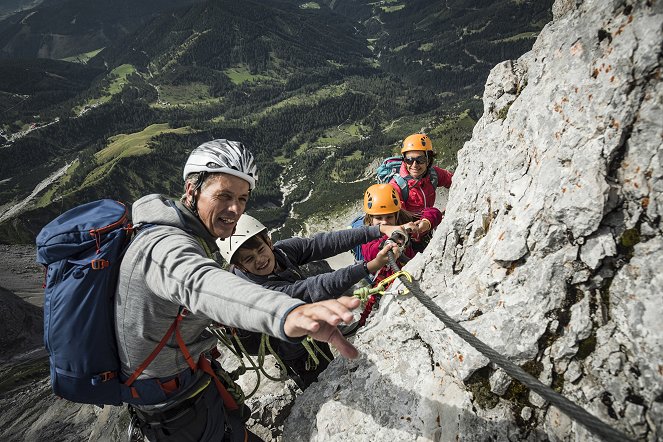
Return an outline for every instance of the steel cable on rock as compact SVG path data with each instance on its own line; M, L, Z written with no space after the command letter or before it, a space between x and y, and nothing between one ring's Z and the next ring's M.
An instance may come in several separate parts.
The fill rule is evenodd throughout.
M582 425L596 435L608 441L620 442L633 440L618 430L610 426L578 405L553 390L512 362L481 341L449 316L430 298L404 276L398 278L422 304L435 316L460 337L515 379L519 381L528 388L538 394L550 403L554 405L569 417ZM389 251L388 255L390 268L395 272L401 271L396 264L393 252Z

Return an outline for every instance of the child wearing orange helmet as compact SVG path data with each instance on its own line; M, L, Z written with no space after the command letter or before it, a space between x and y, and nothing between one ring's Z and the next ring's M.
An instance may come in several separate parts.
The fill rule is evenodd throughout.
M422 234L430 231L440 223L442 215L438 209L433 207L423 209L420 218L403 209L400 197L393 187L388 184L374 184L367 189L364 196L364 224L371 226L381 225L392 226L399 225L410 234L411 244L406 247L402 254L408 258L412 258L416 253L416 244L420 239ZM361 250L364 259L368 261L373 259L377 256L388 237L385 235L362 245ZM386 267L378 272L375 282L382 280L394 272Z

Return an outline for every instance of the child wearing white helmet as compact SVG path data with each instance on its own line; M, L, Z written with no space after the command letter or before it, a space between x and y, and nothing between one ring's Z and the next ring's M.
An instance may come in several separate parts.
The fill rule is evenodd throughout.
M329 299L334 299L341 296L370 273L374 273L388 263L387 251L392 250L398 255L399 251L395 245L384 250L370 261L362 262L331 272L305 277L300 267L308 263L328 258L346 251L355 246L400 229L398 226L368 227L317 234L310 238L293 237L273 243L264 225L251 216L244 214L239 221L235 232L231 237L216 240L223 258L232 265L230 271L247 280L271 289L280 291L309 303ZM277 342L278 352L283 359L291 376L302 389L317 379L318 374L327 366L326 362L321 364L314 370L306 370L307 351L300 345L294 345L283 342ZM327 346L322 346L324 351L331 357Z

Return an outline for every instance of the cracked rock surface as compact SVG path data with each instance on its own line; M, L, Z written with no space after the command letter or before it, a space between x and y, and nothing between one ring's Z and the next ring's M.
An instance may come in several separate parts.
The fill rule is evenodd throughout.
M422 287L441 308L488 345L610 425L638 440L663 439L663 241L660 222L663 209L663 87L661 83L661 53L663 9L662 1L556 1L553 20L541 32L532 50L517 60L503 62L491 71L484 95L484 114L459 156L445 217L428 249L407 265ZM591 433L519 383L510 381L494 364L455 335L413 298L397 298L384 303L377 318L355 340L363 355L357 361L335 361L321 380L298 398L284 429L283 440L488 440L598 440Z
M427 250L407 265L420 287L448 314L486 344L608 424L640 441L663 440L663 236L660 225L663 208L663 87L660 80L663 33L663 0L557 0L553 6L553 21L543 29L531 51L517 60L504 61L491 71L484 94L484 114L460 153L444 219ZM336 359L314 384L301 395L292 382L263 382L251 403L250 428L267 440L300 441L372 441L599 440L583 427L519 383L445 327L413 297L386 296L367 326L354 339L362 354L358 360ZM0 440L119 440L125 437L128 415L119 407L98 408L57 400L50 391L45 355L28 353L19 362L0 364ZM15 302L9 310L27 324L38 324L38 313ZM33 345L24 335L7 335L6 344ZM255 380L243 375L242 386L250 392Z

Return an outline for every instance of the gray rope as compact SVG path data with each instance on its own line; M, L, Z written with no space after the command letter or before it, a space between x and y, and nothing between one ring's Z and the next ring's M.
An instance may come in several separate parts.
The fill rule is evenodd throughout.
M582 425L596 435L607 441L623 442L633 440L618 430L608 425L567 398L559 394L528 373L505 357L488 346L451 318L430 298L403 276L398 278L410 291L430 312L444 323L450 329L491 361L499 366L513 378L519 381L527 387L558 408L569 417ZM390 267L395 272L400 271L395 261L392 251L388 253Z

